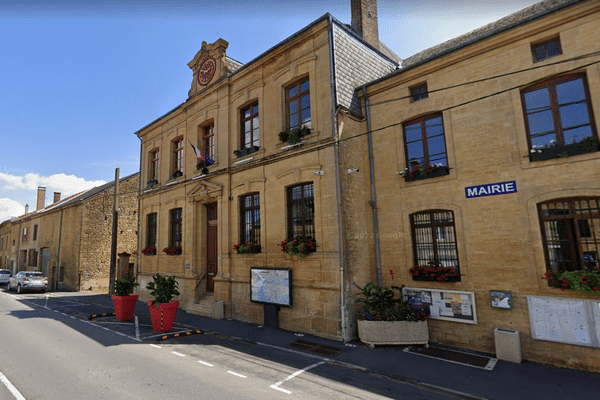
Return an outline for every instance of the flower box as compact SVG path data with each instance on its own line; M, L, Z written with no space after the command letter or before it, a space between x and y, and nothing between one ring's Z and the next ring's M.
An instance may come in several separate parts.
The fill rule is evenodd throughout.
M245 243L243 244L238 244L234 245L234 251L235 249L238 254L256 254L261 252L261 246L254 243Z
M156 255L156 248L154 247L148 247L150 248L146 248L142 249L142 254L147 255Z
M126 296L112 295L111 297L113 301L115 311L116 319L123 322L132 320L134 316L136 304L138 299L138 295L130 295Z
M413 281L422 281L445 282L460 282L460 273L455 269L451 267L446 267L440 266L434 263L430 263L429 265L424 266L414 265L409 271L412 277Z
M165 247L162 251L168 255L178 255L182 254L182 248L179 246L173 246L169 247Z
M599 151L600 147L596 138L589 138L580 142L559 146L541 148L532 150L530 154L530 161L542 161L557 158L568 157L576 155L590 153Z
M404 175L405 181L407 182L444 176L449 174L449 168L445 166L430 166L426 169L421 169L420 167L414 168L410 171L407 171Z
M184 174L180 171L174 171L170 178L171 179L176 179L182 176Z
M158 180L156 179L152 179L147 182L147 187L150 187L151 188L158 184Z
M171 301L168 303L163 303L155 305L151 304L154 302L150 301L146 304L148 304L150 312L153 330L160 333L170 332L174 323L178 307L180 303L177 301Z
M317 244L315 239L309 236L298 235L287 239L277 244L281 247L281 251L287 254L294 256L298 256L298 260L302 260L312 252L316 251Z
M234 150L234 153L238 158L241 157L251 154L259 150L259 146L249 146L251 147L246 147L242 149L238 150Z
M362 342L371 346L380 345L398 345L421 344L427 344L429 339L429 334L427 321L378 321L358 320L358 331L359 337Z
M312 128L304 127L300 129L295 129L288 131L283 131L279 133L279 138L281 142L286 142L290 144L295 144L299 142L301 138L310 134Z

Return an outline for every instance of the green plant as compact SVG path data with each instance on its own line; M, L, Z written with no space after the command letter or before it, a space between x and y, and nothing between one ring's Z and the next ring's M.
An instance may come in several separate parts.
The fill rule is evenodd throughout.
M254 243L248 242L250 243L237 244L233 246L234 250L239 254L252 253L260 253L261 249L261 246Z
M298 235L287 239L278 244L281 248L282 253L283 252L291 255L298 256L299 261L303 259L310 253L316 251L316 240L309 236Z
M452 282L460 280L460 275L454 268L450 267L444 267L434 262L430 262L425 266L414 265L408 272L413 276L413 280L435 281L440 282Z
M362 310L358 312L357 317L360 320L385 321L420 321L428 319L427 314L421 310L416 309L411 305L409 301L404 300L402 293L403 285L400 287L391 285L391 289L377 286L372 282L368 282L363 288L355 283L354 284L360 291L354 294L359 297L354 302L362 305ZM398 291L399 297L395 296Z
M182 249L181 246L172 246L168 247L164 247L162 251L168 255L179 255L182 253Z
M178 296L181 294L178 290L178 283L174 276L172 276L165 278L158 273L153 277L153 281L147 284L146 289L150 291L150 295L156 299L151 303L156 308L158 304L165 303L169 303L174 296Z
M600 295L600 272L593 270L581 270L577 271L565 271L558 273L551 271L546 272L542 278L548 280L548 286L561 289L562 290L571 290L587 294L593 294Z
M119 296L127 296L133 292L133 289L139 285L135 280L135 279L129 272L127 269L123 278L115 281L115 285L114 290L115 294Z

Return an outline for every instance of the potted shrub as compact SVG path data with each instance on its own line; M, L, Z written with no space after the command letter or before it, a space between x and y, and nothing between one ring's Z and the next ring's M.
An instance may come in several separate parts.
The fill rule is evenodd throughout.
M357 315L359 339L370 346L386 344L427 344L429 339L428 327L427 323L428 315L421 310L416 309L402 296L402 289L404 285L400 287L394 286L390 289L383 287L379 287L370 282L363 287L354 284L360 291L354 294L359 297L354 302L362 304L362 308ZM397 297L395 291L399 292Z
M241 244L241 243L233 246L234 250L239 254L258 253L262 252L261 251L261 246L256 244L257 243L245 243Z
M309 236L298 235L287 239L278 244L281 248L282 252L289 254L293 256L298 256L298 260L303 260L310 252L315 252L317 247L315 239Z
M180 295L178 288L178 283L174 276L164 277L158 273L153 277L153 281L147 284L146 289L150 291L150 295L154 297L154 300L147 303L149 307L153 328L154 331L162 333L171 331L180 302L172 300L173 297Z
M123 278L115 281L114 294L111 296L113 301L116 317L118 321L129 321L133 319L136 303L138 299L138 295L131 295L134 289L138 284L133 276L132 276L127 269Z

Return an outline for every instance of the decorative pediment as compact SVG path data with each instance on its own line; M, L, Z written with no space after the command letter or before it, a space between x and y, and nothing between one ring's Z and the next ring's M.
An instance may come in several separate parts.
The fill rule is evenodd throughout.
M187 193L187 196L190 202L204 201L211 199L215 199L222 196L223 190L223 186L219 183L208 181L202 181Z
M190 97L203 89L222 77L232 72L231 68L228 64L226 58L226 50L228 46L228 42L222 39L218 39L215 43L209 44L205 41L202 42L202 48L195 56L193 60L188 63L193 72L193 81L188 95Z

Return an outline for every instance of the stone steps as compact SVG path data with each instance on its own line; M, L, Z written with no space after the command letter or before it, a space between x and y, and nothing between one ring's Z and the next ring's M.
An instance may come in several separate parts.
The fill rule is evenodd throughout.
M215 319L223 319L224 315L223 302L215 300L214 295L205 296L199 301L186 309L186 312L197 315L208 317Z

